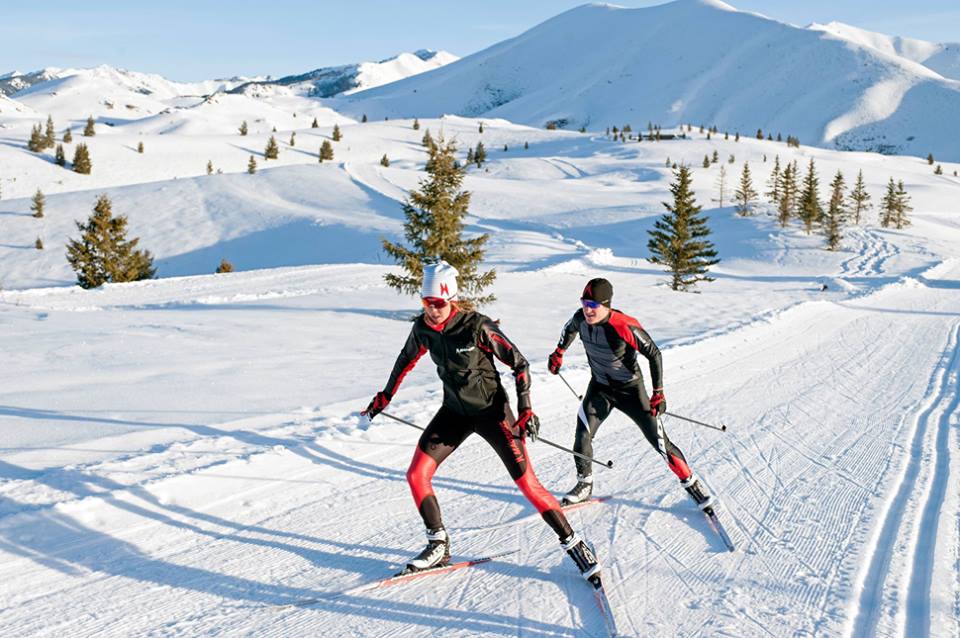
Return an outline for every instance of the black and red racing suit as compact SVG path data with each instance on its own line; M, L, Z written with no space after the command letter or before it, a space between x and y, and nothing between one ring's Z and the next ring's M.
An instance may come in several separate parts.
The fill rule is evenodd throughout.
M520 412L530 409L530 382L528 362L495 322L480 313L461 310L454 305L451 316L441 325L430 325L422 314L416 319L406 342L398 357L384 392L392 398L404 378L424 354L429 353L444 387L443 404L422 435L407 473L407 479L419 511L428 530L443 527L439 505L430 482L438 466L472 433L477 433L491 445L522 492L561 539L568 538L572 531L555 498L544 489L534 473L526 450L523 433L517 431L507 397L494 363L494 356L513 370Z
M667 436L659 419L651 415L650 404L643 381L638 355L644 357L649 365L653 389L662 389L662 359L660 351L653 340L636 319L613 308L603 321L590 326L580 308L564 326L557 348L562 354L579 335L586 352L592 376L578 413L574 449L588 456L593 456L592 440L601 424L614 408L621 410L638 425L648 441L666 460L670 468L682 482L690 477L691 472L681 451ZM578 475L586 477L593 473L589 461L575 457Z

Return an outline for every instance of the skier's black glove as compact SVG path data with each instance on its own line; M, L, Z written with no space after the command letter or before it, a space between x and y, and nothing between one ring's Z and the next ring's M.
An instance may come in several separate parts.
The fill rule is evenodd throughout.
M667 410L665 397L662 388L658 388L654 390L650 400L650 414L655 417L664 414Z
M376 394L367 407L360 415L365 416L372 420L375 417L387 407L391 401L391 397L388 393L381 391Z
M563 362L563 358L564 350L558 348L548 357L548 368L549 372L555 375L559 373L561 367Z
M521 412L516 424L520 437L527 436L532 441L536 441L539 433L539 429L540 425L538 417L529 408Z

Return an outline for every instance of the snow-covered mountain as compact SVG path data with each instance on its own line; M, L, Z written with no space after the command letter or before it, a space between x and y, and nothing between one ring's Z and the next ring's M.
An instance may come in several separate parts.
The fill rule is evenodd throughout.
M346 94L383 85L441 67L455 61L460 58L448 52L422 49L412 53L404 53L376 62L365 62L346 65L319 68L302 74L287 76L275 80L249 82L234 88L231 92L259 95L273 91L280 87L284 87L297 94L325 98L340 94Z
M338 107L355 116L363 112L375 117L434 116L444 113L496 117L538 126L554 121L565 127L600 127L627 124L644 127L649 120L670 127L684 122L715 124L723 130L754 134L758 131L797 135L803 142L839 148L960 158L960 142L942 133L960 127L960 83L949 81L921 64L818 31L788 25L756 14L739 11L718 0L678 0L661 6L628 9L606 5L584 5L559 15L514 38L499 43L428 74L407 79L340 99Z
M826 24L811 23L810 29L828 33L866 47L870 47L889 55L899 56L923 65L948 79L960 80L960 43L937 43L916 39L889 35L866 30L840 22L831 22Z

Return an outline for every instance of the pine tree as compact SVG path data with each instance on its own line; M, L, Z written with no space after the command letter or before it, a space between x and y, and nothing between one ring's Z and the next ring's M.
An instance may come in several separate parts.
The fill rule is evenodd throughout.
M430 133L429 129L426 129L421 141L424 148L431 149L435 143Z
M897 185L897 189L895 194L896 200L896 209L894 218L894 222L897 229L901 229L911 224L906 215L914 209L910 205L911 199L905 190L904 183L901 179Z
M892 225L895 221L898 203L897 200L897 188L892 176L889 180L885 194L881 201L880 220L881 226L886 228Z
M291 132L291 136L289 142L289 146L294 147L296 142L295 137L295 131Z
M719 192L719 198L718 201L720 209L724 207L725 196L726 192L726 179L727 175L725 166L721 165L718 177L716 182Z
M55 151L55 163L59 166L64 167L66 163L65 152L62 144L57 144Z
M230 273L234 272L234 267L232 263L225 258L222 258L220 263L216 269L215 274L219 274Z
M250 155L247 167L248 174L255 174L257 170L257 164L254 156Z
M329 140L324 140L321 145L320 152L320 162L334 159L334 150L332 145Z
M728 158L728 163L730 164L734 164L736 160L735 161L735 156L732 154L730 154Z
M854 220L854 224L859 225L862 214L871 208L870 204L871 196L867 193L864 182L863 171L860 170L854 187L849 196L849 198L852 203L852 212Z
M112 216L111 203L107 195L101 195L97 200L93 213L85 223L75 222L82 235L79 240L69 240L66 258L77 275L79 285L84 288L94 288L109 282L126 282L152 278L155 274L151 255L148 251L136 249L139 239L126 240L127 219L124 215Z
M752 206L758 195L753 186L751 174L748 163L745 162L741 176L739 187L735 192L736 212L742 216L748 216L752 214Z
M529 149L529 145L528 142L525 141L524 144L524 150L528 150Z
M929 153L927 157L927 162L929 165L933 165L935 161L935 159L932 153Z
M417 191L411 191L403 206L405 235L409 247L383 240L384 249L403 269L403 274L385 274L387 284L403 293L418 295L421 287L423 261L430 259L443 259L458 269L459 303L468 308L492 302L494 295L483 295L483 290L492 284L496 276L496 271L478 272L489 236L485 234L467 239L462 237L464 221L468 213L470 193L461 190L465 169L455 165L455 145L442 139L430 149L431 158L428 164L428 177L421 180Z
M89 116L82 134L86 137L90 137L95 136L95 123L93 117Z
M782 190L778 207L778 220L782 227L786 227L792 217L796 212L799 189L797 179L799 169L796 161L788 164L783 173L782 184Z
M935 169L934 172L935 175L943 175L944 171L943 170L942 165L938 164Z
M711 132L708 131L706 135L706 140L710 141L712 139L712 135Z
M75 149L75 153L73 159L73 171L80 174L90 174L92 170L92 163L87 145L79 142Z
M315 129L320 127L316 117L314 117L312 122L311 124L311 128Z
M504 144L503 149L504 152L508 152L508 145L506 144Z
M767 191L766 195L774 205L779 205L780 200L782 193L782 176L779 155L776 155L774 166L767 184L770 190Z
M735 137L735 142L739 142L740 140L740 133L738 132L736 132Z
M70 128L67 128L64 133L63 138L63 143L72 143L72 133Z
M368 118L366 114L364 113L362 116L361 123L366 123L368 122Z
M484 131L484 129L483 122L480 122L479 125L478 130L481 135Z
M241 124L239 128L239 134L242 136L246 136L248 133L248 126L246 121L244 120Z
M53 117L48 115L45 132L44 140L44 144L45 148L52 148L56 145L55 130L52 118Z
M719 154L717 150L715 149L712 154L711 161L713 163L718 163L720 158L719 159Z
M705 155L702 164L703 168L708 169L711 167L711 163L710 159L708 155Z
M808 170L803 183L803 189L800 196L799 207L799 214L804 224L807 234L811 233L813 224L818 223L823 216L823 210L819 200L819 180L816 174L815 163L813 158L811 158L808 166Z
M332 135L332 141L339 142L342 138L342 134L339 127L336 123L333 128Z
M413 121L412 129L416 131L420 129L420 124L418 118L415 118L414 123Z
M831 197L824 220L823 228L826 239L828 250L834 251L838 249L842 240L842 228L846 221L848 213L844 192L845 182L842 174L839 170L831 183Z
M676 179L670 188L673 198L673 203L663 203L668 212L655 222L655 228L649 231L648 249L651 253L650 262L666 266L671 275L671 287L674 291L687 289L702 281L713 281L707 274L709 267L719 262L716 250L707 238L710 233L706 218L700 215L701 208L696 205L694 194L691 189L692 176L688 167L681 165L676 174Z
M35 249L39 250L43 250L44 248L44 244L41 238L38 236L35 241Z
M44 216L45 204L45 197L41 190L38 188L35 194L32 198L30 208L33 212L33 217L37 218L41 218Z
M764 139L764 135L762 129L758 129L757 134L756 136L758 140L762 140Z
M390 162L388 157L387 154L384 154L381 159L380 162L381 166L385 167L389 167L390 166Z
M466 163L469 165L474 163L474 153L473 148L468 148L466 158Z
M212 160L208 160L208 161L206 165L206 174L208 175L212 175L214 171L214 166L212 162Z
M272 134L265 148L264 155L264 160L274 159L278 159L279 147L274 136Z
M477 145L474 151L474 161L479 168L486 160L487 155L482 141L478 141Z
M45 140L41 126L38 124L31 128L31 134L27 144L28 151L36 152L41 152L45 147Z

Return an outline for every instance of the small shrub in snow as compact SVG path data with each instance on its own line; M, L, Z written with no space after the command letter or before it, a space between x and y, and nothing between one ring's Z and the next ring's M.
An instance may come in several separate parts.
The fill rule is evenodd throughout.
M229 273L234 272L234 268L233 264L224 258L222 258L220 263L217 268L215 272L217 274Z

